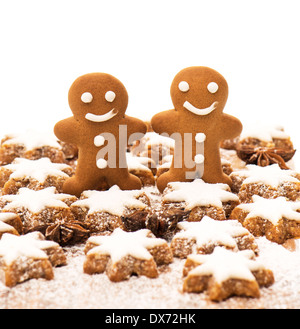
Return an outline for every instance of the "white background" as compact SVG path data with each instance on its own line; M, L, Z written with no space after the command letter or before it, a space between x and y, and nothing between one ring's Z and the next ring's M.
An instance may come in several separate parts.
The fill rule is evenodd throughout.
M300 146L299 120L300 70L300 49L299 45L300 25L298 0L254 0L250 1L240 0L153 0L149 1L137 0L49 0L0 0L0 35L1 39L0 60L0 135L29 128L52 129L55 122L71 115L67 100L68 89L73 81L80 75L91 72L104 72L112 74L122 81L129 93L129 103L127 114L149 120L155 113L172 108L169 90L173 78L177 72L186 67L194 65L210 66L220 72L226 79L229 85L229 98L224 112L237 116L244 123L258 120L282 124L291 136L296 148Z

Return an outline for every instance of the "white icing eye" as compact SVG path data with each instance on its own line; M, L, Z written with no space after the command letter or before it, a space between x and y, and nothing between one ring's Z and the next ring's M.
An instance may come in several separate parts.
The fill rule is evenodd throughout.
M93 97L91 93L87 92L86 92L82 94L81 97L82 102L87 103L91 103L93 99Z
M178 86L179 90L183 92L187 92L189 89L189 84L185 81L181 81Z
M109 102L113 102L116 96L116 94L112 91L107 91L105 95L105 99Z
M218 84L214 82L210 82L207 86L208 91L211 93L216 93L218 89Z

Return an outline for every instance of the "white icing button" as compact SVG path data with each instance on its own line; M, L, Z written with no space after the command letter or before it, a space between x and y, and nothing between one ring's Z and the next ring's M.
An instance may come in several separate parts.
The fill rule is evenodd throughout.
M208 91L211 93L216 93L218 89L218 84L214 82L210 82L207 86Z
M189 84L185 81L181 81L178 86L179 90L183 92L187 92L189 89Z
M197 154L194 158L194 160L196 164L200 164L204 162L204 156L201 154Z
M196 142L201 143L203 143L205 141L206 137L207 136L203 133L197 133L195 137Z
M86 92L82 94L81 97L82 102L87 103L91 103L93 99L93 97L91 93L87 92Z
M103 146L105 142L105 138L101 135L97 135L94 139L94 145L98 147Z
M105 169L107 166L108 165L106 160L104 159L98 159L96 163L97 167L100 169Z
M105 95L105 97L106 101L111 102L113 102L116 96L116 94L112 91L107 91Z

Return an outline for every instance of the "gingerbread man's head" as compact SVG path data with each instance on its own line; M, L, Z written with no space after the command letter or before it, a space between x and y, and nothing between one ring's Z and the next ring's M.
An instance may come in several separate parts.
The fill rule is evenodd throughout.
M123 84L117 79L111 75L104 73L91 73L82 76L76 79L70 88L68 96L69 104L74 116L78 120L87 120L93 122L105 122L115 117L123 118L124 117L128 102L128 94Z
M217 112L222 113L224 107L226 103L228 95L228 86L226 81L223 76L216 71L210 68L202 66L197 66L193 67L189 67L184 69L177 74L174 79L171 86L171 96L174 106L177 111L188 111L201 117L203 117L213 112Z

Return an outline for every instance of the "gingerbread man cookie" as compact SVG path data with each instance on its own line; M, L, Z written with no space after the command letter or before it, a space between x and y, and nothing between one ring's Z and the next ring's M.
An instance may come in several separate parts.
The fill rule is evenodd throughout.
M68 98L70 107L73 113L73 117L68 118L57 123L54 128L55 135L62 141L74 144L78 147L78 161L75 175L67 180L62 187L64 192L78 196L85 190L93 189L95 190L108 188L114 185L118 185L123 190L140 189L142 185L139 178L129 173L126 162L126 149L129 138L135 136L137 139L142 137L146 132L147 127L141 120L125 115L128 102L128 94L123 84L117 78L105 73L91 73L82 76L76 79L70 88Z
M228 86L226 81L223 76L211 68L199 66L200 67L191 67L184 69L177 74L174 79L171 86L171 96L175 109L161 112L157 114L152 118L151 123L153 130L157 133L167 135L175 139L175 145L173 161L169 171L160 176L157 180L158 189L162 192L170 181L191 181L196 178L201 178L208 183L225 183L231 186L231 181L229 177L223 173L219 150L221 141L238 136L242 130L242 124L237 118L223 113L223 109L226 103L228 95Z

